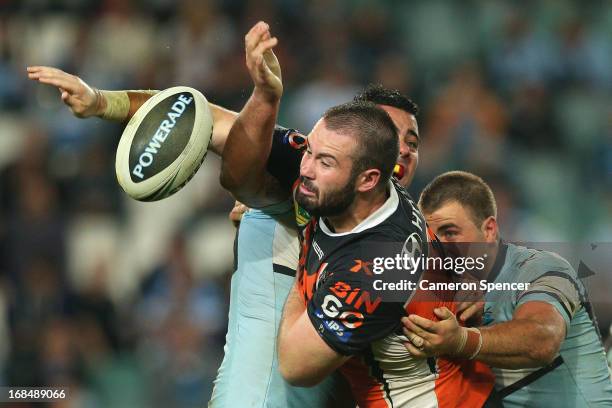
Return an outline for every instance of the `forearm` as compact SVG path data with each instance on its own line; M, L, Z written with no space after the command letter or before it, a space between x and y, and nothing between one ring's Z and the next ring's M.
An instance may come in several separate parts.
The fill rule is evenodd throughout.
M129 99L129 109L126 117L124 120L128 121L133 117L136 112L146 101L160 91L157 90L131 90L126 92Z
M350 356L341 355L332 349L322 338L312 322L296 285L295 284L286 301L279 331L278 346L279 370L285 380L294 386L310 387L319 383L348 360Z
M549 363L557 355L560 344L556 339L555 328L539 322L525 319L520 319L497 324L490 327L484 327L480 328L482 335L482 347L478 355L477 359L491 366L512 369L521 368L540 367Z
M248 204L252 203L252 197L265 195L265 182L266 166L272 144L272 137L277 116L280 99L271 99L260 93L256 87L248 101L237 117L230 130L223 151L220 181L222 186L234 194L237 199Z
M213 133L209 148L209 151L211 151L219 156L222 156L228 135L239 113L227 109L209 102L209 107L211 111L213 119Z
M306 309L297 289L297 285L294 285L287 298L283 311L277 342L279 363L279 370L286 381L296 385L313 385L318 381L305 381L303 372L305 363L304 358L304 351L300 345L300 341L295 330L299 319ZM315 358L315 356L308 356L311 360Z
M106 120L122 122L128 121L144 103L154 95L160 91L156 90L121 90L115 91L94 89L96 96L96 101L94 115Z
M300 316L306 309L305 305L301 298L296 284L294 284L286 300L283 310L283 312L279 329L277 346L278 348L279 362L281 366L288 366L292 364L298 356L294 347L290 347L293 343L293 333L292 329Z
M126 90L122 91L99 91L101 96L98 109L96 115L108 120L122 121L126 121L130 120L139 108L149 99L154 95L160 91L157 90ZM209 102L208 104L213 118L213 132L210 145L209 150L221 157L228 134L238 114L222 107Z

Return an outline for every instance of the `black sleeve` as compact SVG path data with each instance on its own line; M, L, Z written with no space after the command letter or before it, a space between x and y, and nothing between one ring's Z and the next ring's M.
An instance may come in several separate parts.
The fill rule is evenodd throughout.
M401 317L405 315L405 311L401 302L393 302L383 299L383 295L379 292L372 290L372 281L379 278L367 272L366 268L360 269L356 260L348 259L343 265L329 265L325 268L332 271L317 288L307 306L307 312L312 323L318 333L327 344L337 352L343 355L352 355L360 353L368 347L372 342L385 337L392 332L398 329ZM368 262L364 259L363 263L364 267Z
M306 137L295 131L297 130L284 128L277 125L274 130L272 147L267 164L267 171L276 178L284 189L291 190L292 186L299 176L299 170L303 152L306 146Z

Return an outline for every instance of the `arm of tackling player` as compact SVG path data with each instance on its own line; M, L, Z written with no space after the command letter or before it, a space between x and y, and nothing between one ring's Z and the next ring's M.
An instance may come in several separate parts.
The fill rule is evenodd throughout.
M155 90L125 90L115 91L99 90L91 86L78 77L53 67L43 66L32 66L27 68L29 79L36 80L42 83L54 86L59 89L62 101L68 106L74 115L80 118L87 118L95 116L108 120L119 121L128 121L143 104L151 97L159 91ZM218 155L222 155L228 133L238 114L222 107L208 102L213 118L213 132L211 144L209 149Z

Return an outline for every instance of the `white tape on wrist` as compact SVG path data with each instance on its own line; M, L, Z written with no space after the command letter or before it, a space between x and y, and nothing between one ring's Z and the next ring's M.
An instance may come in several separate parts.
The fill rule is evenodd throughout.
M480 353L483 343L482 334L478 328L467 328L468 336L468 341L469 345L466 348L465 352L468 353L467 358L472 361Z
M126 119L128 115L130 107L130 101L126 91L115 91L97 90L99 97L105 98L106 106L100 117L107 120L122 121Z

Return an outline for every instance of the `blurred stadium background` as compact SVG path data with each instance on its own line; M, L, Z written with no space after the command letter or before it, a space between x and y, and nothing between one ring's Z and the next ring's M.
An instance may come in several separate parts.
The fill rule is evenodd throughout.
M413 194L443 170L463 169L475 172L490 183L497 197L502 233L507 240L563 242L612 242L612 2L553 0L515 2L495 0L427 1L227 0L223 1L123 0L0 0L0 384L23 385L62 384L71 386L71 407L201 407L208 397L223 351L234 230L226 216L234 201L218 185L218 162L211 155L195 179L178 195L158 203L144 204L131 201L120 190L114 178L114 153L122 128L98 119L78 120L61 104L57 90L27 81L26 65L52 65L78 75L94 86L106 89L161 89L176 85L195 86L216 103L238 111L250 94L251 84L244 66L243 36L255 21L266 20L280 40L277 54L281 62L286 91L279 123L307 131L327 106L348 100L367 82L379 82L407 93L422 107L419 123L423 140ZM608 334L612 313L610 300L595 306L604 337ZM612 287L609 271L599 271L601 299L609 299Z

